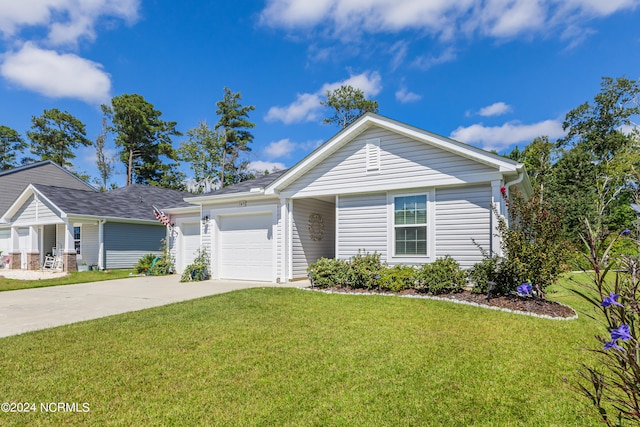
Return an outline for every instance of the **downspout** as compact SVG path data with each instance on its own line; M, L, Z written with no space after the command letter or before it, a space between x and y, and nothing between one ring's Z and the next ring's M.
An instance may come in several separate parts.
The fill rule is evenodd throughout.
M516 178L516 179L506 183L505 186L508 192L509 187L518 184L523 181L524 177L524 171L519 173L518 178Z

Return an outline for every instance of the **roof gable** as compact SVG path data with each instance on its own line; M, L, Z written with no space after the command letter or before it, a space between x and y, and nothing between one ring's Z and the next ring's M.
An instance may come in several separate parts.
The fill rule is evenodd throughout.
M83 181L72 173L52 161L48 160L0 172L0 187L2 190L2 197L0 197L0 218L4 214L26 188L30 184L37 184L54 185L72 189L85 190L95 192L95 188Z
M400 135L417 142L455 155L485 166L500 173L516 176L520 172L524 170L522 165L516 162L457 141L416 128L372 113L367 113L351 125L340 132L298 163L270 185L266 190L265 194L276 193L285 189L300 179L321 163L329 158L352 141L371 129L375 127Z

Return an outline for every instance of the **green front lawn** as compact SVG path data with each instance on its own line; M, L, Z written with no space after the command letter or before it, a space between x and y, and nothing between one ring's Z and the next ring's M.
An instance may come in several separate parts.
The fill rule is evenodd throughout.
M24 289L73 284L109 280L125 278L129 277L133 270L115 270L99 271L73 272L66 276L53 279L33 280L23 280L11 279L2 277L2 270L0 270L0 291Z
M239 291L172 305L0 339L0 401L89 403L91 411L84 413L36 413L0 413L0 425L318 425L394 425L572 426L596 425L598 421L564 380L572 378L581 358L589 356L578 348L591 343L595 324L584 317L574 321L554 321L437 301L393 297L330 295L293 289L264 288ZM581 307L578 302L563 291L551 296Z

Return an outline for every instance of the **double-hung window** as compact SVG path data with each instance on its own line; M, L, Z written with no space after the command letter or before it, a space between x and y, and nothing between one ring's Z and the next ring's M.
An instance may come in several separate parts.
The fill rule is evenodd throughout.
M417 195L395 196L393 205L394 213L394 232L395 256L427 256L427 234L427 194L418 194Z

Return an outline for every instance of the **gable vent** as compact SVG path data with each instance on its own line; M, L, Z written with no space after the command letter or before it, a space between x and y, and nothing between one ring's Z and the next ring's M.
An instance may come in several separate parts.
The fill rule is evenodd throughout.
M366 171L380 171L380 137L375 139L370 139L366 141Z

